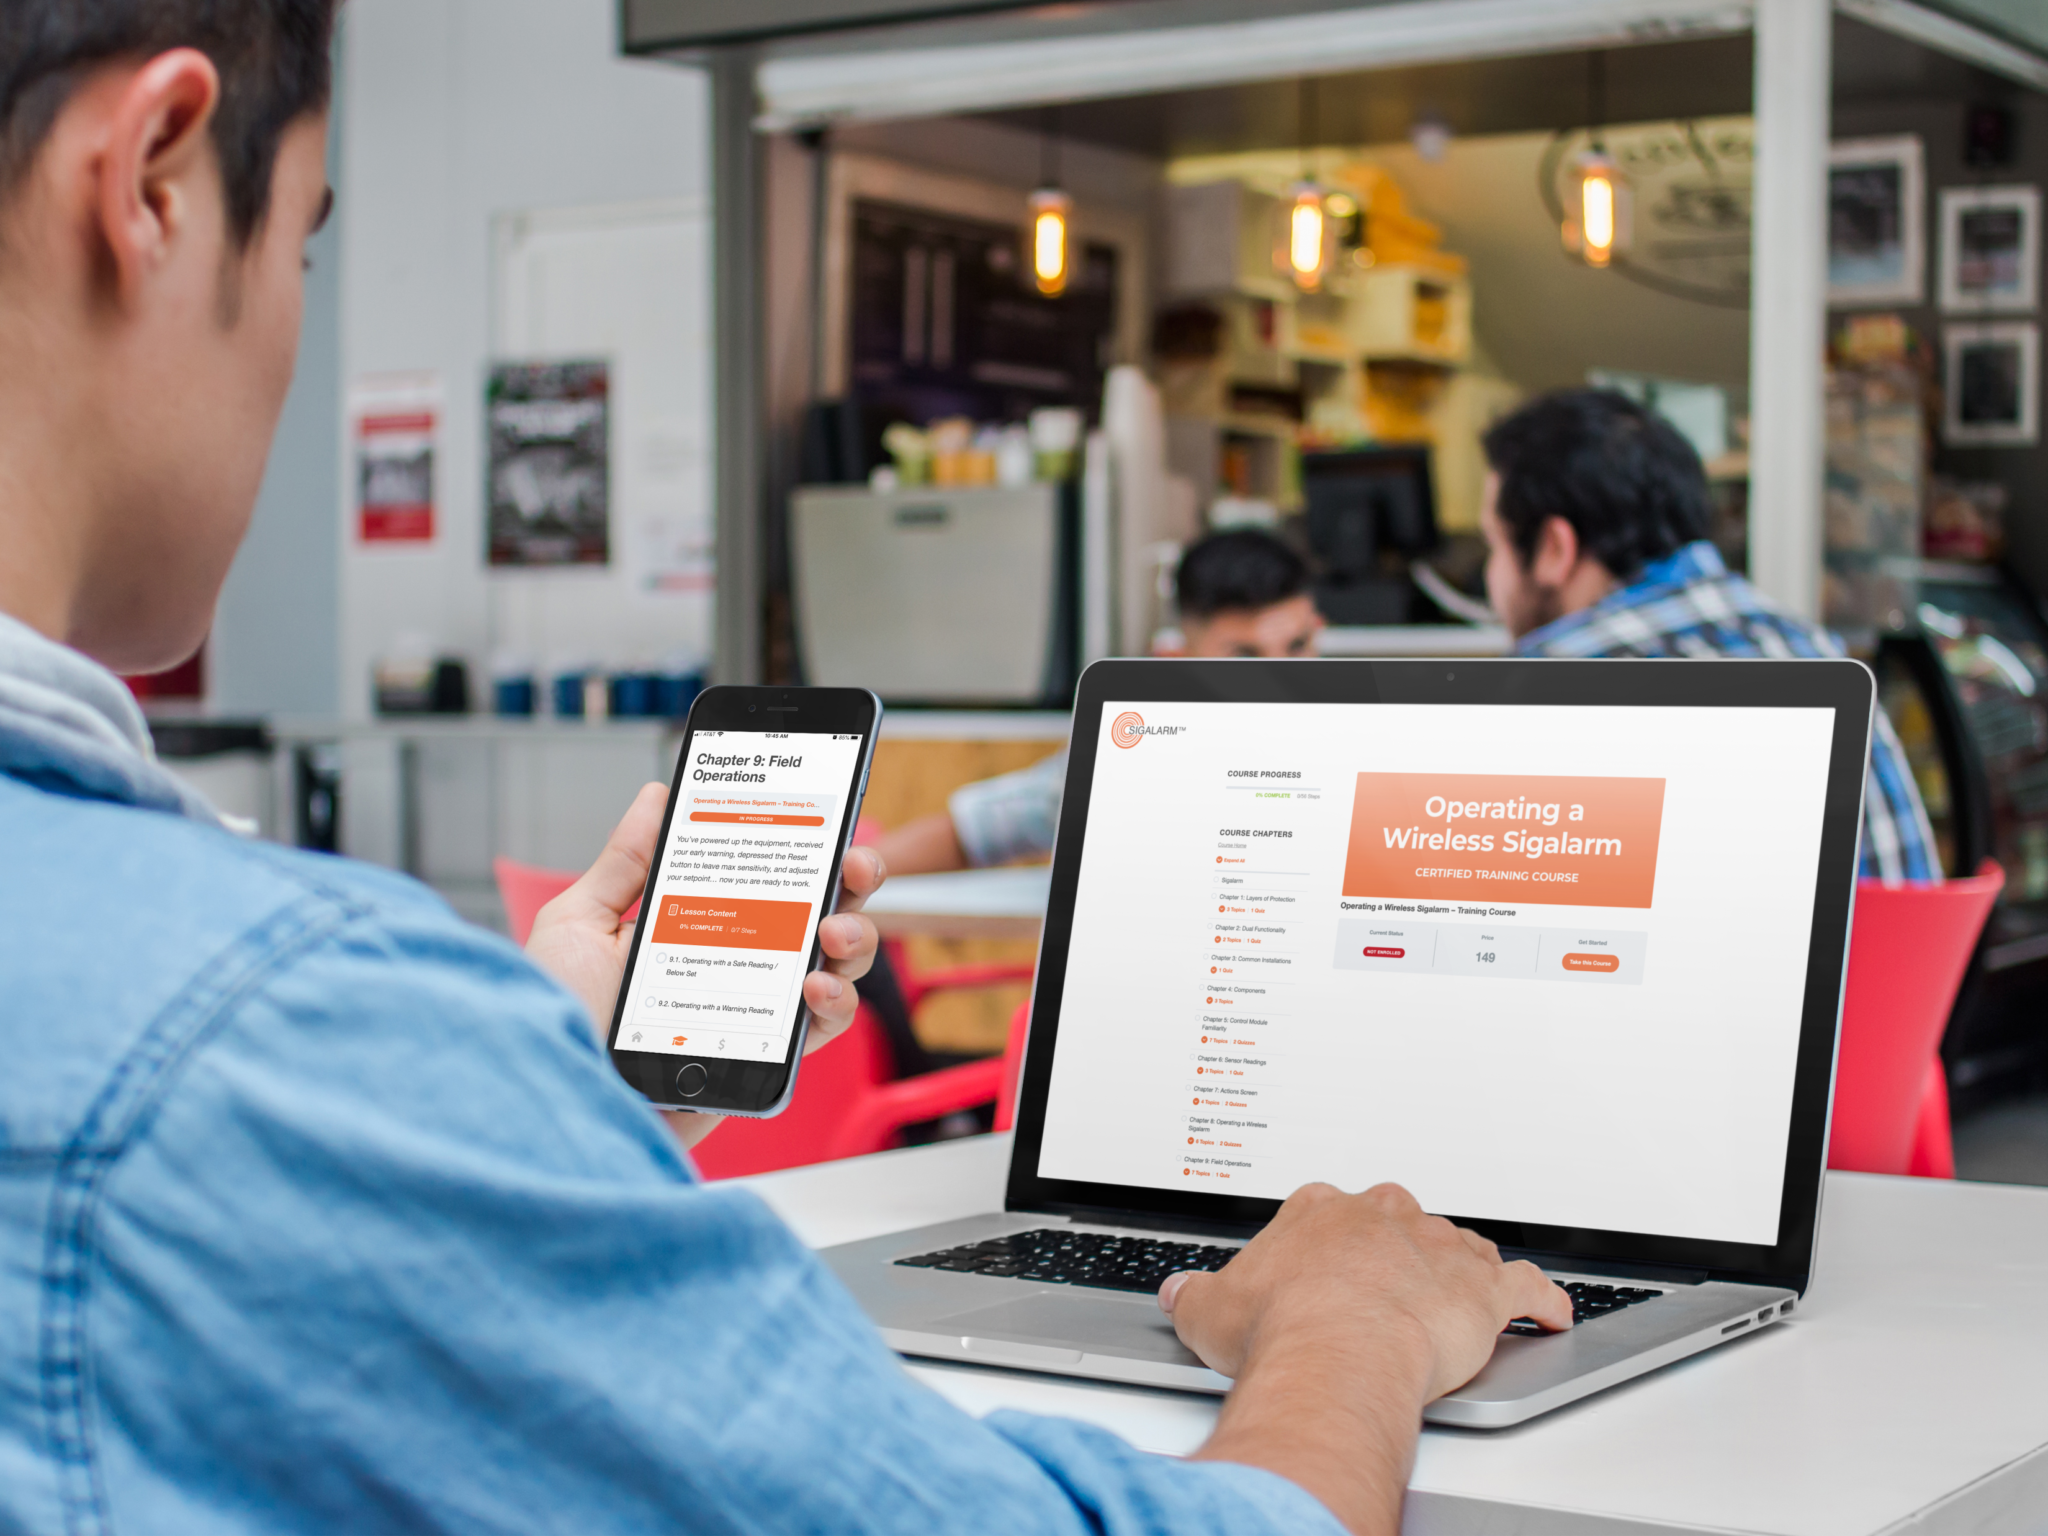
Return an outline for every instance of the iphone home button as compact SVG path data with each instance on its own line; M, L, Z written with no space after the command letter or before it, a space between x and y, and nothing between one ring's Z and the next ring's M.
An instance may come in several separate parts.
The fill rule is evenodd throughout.
M708 1070L701 1064L693 1062L681 1067L677 1077L677 1089L683 1098L694 1098L703 1092L708 1080Z

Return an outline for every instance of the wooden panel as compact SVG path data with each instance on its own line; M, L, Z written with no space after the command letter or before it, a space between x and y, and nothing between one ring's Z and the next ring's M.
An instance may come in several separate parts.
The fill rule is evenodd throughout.
M884 740L877 742L862 815L891 829L917 817L944 812L951 792L965 784L1032 765L1060 750L1064 740ZM912 1022L921 1043L935 1051L990 1055L1003 1051L1011 1015L1029 993L1028 983L936 995L919 1008ZM949 940L915 937L906 940L907 957L914 969L981 963L1032 964L1036 955L1035 940Z

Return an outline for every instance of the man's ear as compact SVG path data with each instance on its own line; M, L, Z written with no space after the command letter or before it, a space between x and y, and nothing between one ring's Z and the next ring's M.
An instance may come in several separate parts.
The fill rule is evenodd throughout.
M1545 521L1539 533L1536 546L1528 562L1528 569L1533 580L1539 587L1554 588L1562 586L1577 568L1583 550L1573 524L1561 516L1552 516Z
M153 57L123 85L106 126L94 168L97 179L95 205L101 232L122 298L132 295L162 263L177 241L191 232L195 215L193 177L207 170L212 151L207 132L220 95L220 78L211 60L194 48L177 48Z

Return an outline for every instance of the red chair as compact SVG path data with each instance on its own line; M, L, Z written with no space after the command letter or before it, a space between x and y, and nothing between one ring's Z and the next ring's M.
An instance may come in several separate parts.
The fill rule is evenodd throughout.
M539 910L575 880L578 876L551 869L529 865L500 856L493 860L494 877L507 917L508 930L515 944L525 945ZM624 916L628 923L636 919L640 904L637 900Z
M1028 998L1015 1012L1010 1025L1005 1052L1001 1059L1001 1077L993 1128L997 1132L1012 1130L1014 1126L1016 1102L1019 1089L1031 1009L1031 1004Z
M769 1121L734 1117L692 1154L701 1173L711 1179L734 1177L884 1150L899 1143L903 1128L997 1101L1006 1057L975 1061L909 1078L895 1079L893 1053L870 1008L863 1002L843 1039L805 1059L790 1107ZM538 910L575 880L574 874L528 866L500 856L493 867L513 939L524 944ZM925 977L919 997L945 983L939 973Z
M1980 933L2005 879L1999 865L1988 860L1975 876L1938 883L1887 885L1870 879L1859 882L1849 950L1828 1159L1831 1169L1953 1178L1954 1168L1945 1075L1937 1052L1959 987Z
M881 944L900 989L906 1011L913 1014L924 999L937 991L975 988L1030 981L1035 973L1031 963L1004 962L972 963L920 971L910 963L906 946L901 939L884 938ZM885 829L870 817L857 820L853 842L857 846L874 843Z

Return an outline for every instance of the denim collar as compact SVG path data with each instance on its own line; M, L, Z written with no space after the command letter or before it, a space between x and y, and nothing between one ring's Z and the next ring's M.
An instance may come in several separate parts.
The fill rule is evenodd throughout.
M145 718L131 693L111 672L83 655L44 636L10 616L0 612L0 773L60 794L132 805L219 824L218 812L158 764Z

